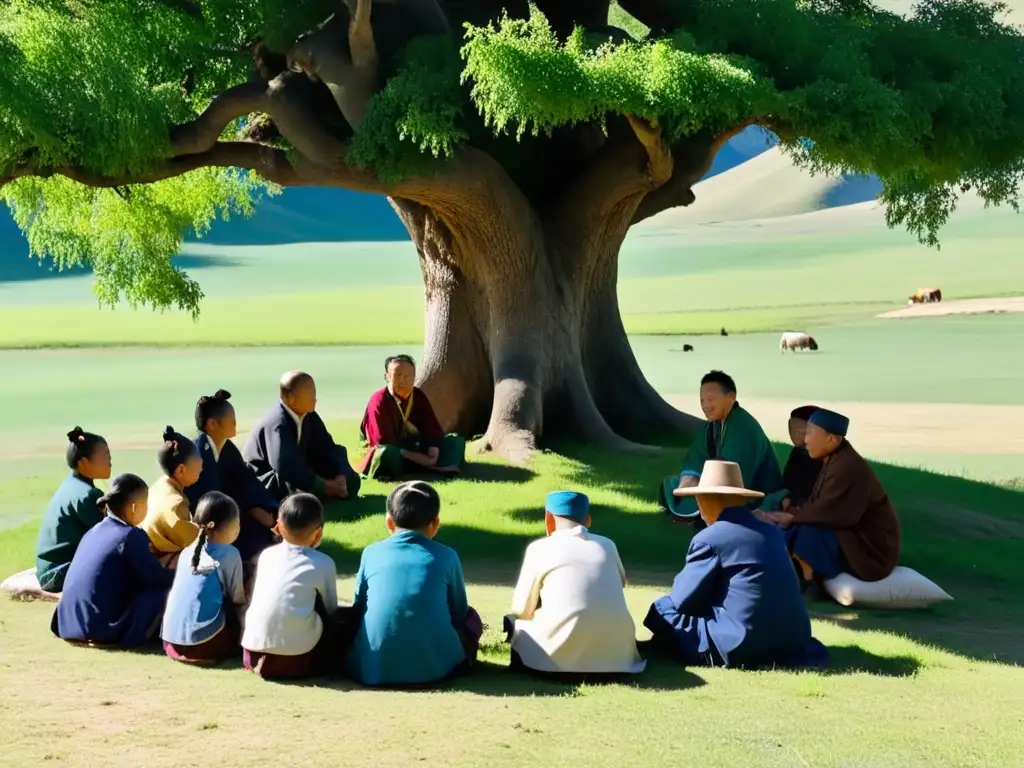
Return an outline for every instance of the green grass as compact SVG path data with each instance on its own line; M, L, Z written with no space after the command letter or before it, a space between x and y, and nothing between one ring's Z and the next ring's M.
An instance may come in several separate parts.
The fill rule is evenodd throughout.
M770 223L763 226L696 227L685 230L640 230L627 241L621 258L619 292L624 321L630 334L678 335L715 333L725 325L733 334L815 327L866 320L885 310L903 306L907 295L923 285L940 285L947 299L1024 294L1024 271L1019 268L1019 246L1024 220L1009 212L966 211L948 226L941 252L923 248L905 233L887 230L871 215L848 222L821 213L805 231ZM423 292L415 251L410 243L329 244L232 249L193 244L185 256L207 295L198 323L179 313L99 309L91 298L88 277L64 277L26 283L0 283L0 348L124 346L281 346L417 344L423 339Z
M541 533L541 503L548 490L576 487L592 496L596 530L615 538L630 574L629 603L638 625L651 599L666 589L684 557L689 531L664 520L649 501L659 477L675 468L677 457L629 458L565 446L542 456L528 470L477 462L466 479L442 485L443 523L439 539L460 550L470 584L470 597L488 623L480 671L440 692L390 693L367 691L343 682L295 686L264 683L238 668L192 671L157 655L73 649L48 636L49 607L0 602L0 728L7 765L30 765L46 759L69 765L179 765L183 748L193 755L214 754L223 764L268 765L293 764L514 766L532 764L613 766L691 761L699 753L701 765L796 765L1007 766L1017 764L1024 740L1019 718L1024 706L1024 671L1010 664L1024 660L1019 634L1024 577L1017 565L1024 529L1018 513L1024 494L913 470L877 467L900 511L905 542L903 562L924 572L954 594L958 601L924 612L851 611L814 603L815 633L833 648L834 667L826 673L758 673L680 668L657 659L635 685L569 687L531 681L504 672L507 654L498 633L524 545ZM353 573L361 547L385 535L381 511L387 487L372 481L357 504L330 506L324 551L333 556L343 574ZM35 522L0 534L0 573L31 565ZM39 508L48 492L40 483L26 500Z

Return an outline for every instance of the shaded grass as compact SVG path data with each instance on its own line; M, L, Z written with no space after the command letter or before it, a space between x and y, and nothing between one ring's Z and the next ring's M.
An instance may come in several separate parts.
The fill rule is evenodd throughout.
M653 492L660 477L677 468L682 450L651 457L613 456L588 447L561 444L538 456L528 471L475 461L464 479L437 483L443 502L440 540L458 549L465 565L471 602L485 618L482 663L476 674L435 692L385 692L324 680L298 685L265 684L233 665L213 670L183 668L156 654L127 654L70 647L48 636L49 605L0 603L0 733L9 765L28 765L44 760L71 765L180 765L182 745L192 754L216 754L223 764L255 766L289 764L488 766L689 764L696 753L706 766L873 765L1013 765L1024 747L1018 716L1024 706L1024 670L990 661L1024 660L1016 632L1022 622L1019 517L1023 493L915 470L876 466L901 512L905 546L903 562L928 574L958 599L930 612L867 612L814 603L815 634L832 647L833 665L828 671L805 673L686 669L653 657L647 672L632 683L566 686L509 674L500 628L524 546L540 534L544 494L557 488L576 487L592 496L595 530L616 540L632 581L626 597L638 626L651 600L664 591L684 559L691 529L669 523L653 506ZM335 559L342 574L353 573L362 547L384 536L383 501L390 486L370 481L358 502L329 504L324 550ZM31 565L36 522L0 534L0 574ZM48 495L37 481L29 502L42 506ZM350 425L332 425L343 439L353 431ZM351 595L351 578L345 579L340 595ZM323 722L330 722L330 735L319 736ZM955 701L956 728L949 727Z

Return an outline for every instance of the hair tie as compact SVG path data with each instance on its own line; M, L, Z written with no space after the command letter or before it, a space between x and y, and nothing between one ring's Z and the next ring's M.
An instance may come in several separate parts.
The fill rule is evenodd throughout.
M85 440L85 436L81 434L78 434L76 438L78 442L84 442Z
M215 528L215 524L211 521L206 524L205 527L208 530L212 530Z
M168 448L169 447L176 450L177 448L177 441L169 440L165 442Z

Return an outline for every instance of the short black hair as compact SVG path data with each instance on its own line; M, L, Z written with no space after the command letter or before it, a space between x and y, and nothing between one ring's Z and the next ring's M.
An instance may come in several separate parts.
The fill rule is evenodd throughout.
M97 506L102 511L108 511L122 519L128 505L135 499L148 491L148 484L140 477L133 474L126 473L116 476L112 481L108 491L97 500Z
M197 429L201 432L205 431L206 422L211 419L220 420L232 407L229 401L231 394L225 390L221 389L211 396L203 396L199 398L195 412L195 421Z
M163 444L159 450L157 456L159 466L168 477L172 477L176 469L187 462L194 455L198 455L198 450L192 440L176 432L173 427L167 425L162 436Z
M192 572L197 574L203 548L206 544L210 532L239 517L240 513L236 502L230 497L219 491L211 491L204 494L199 500L192 519L199 528L199 536L193 552L191 563Z
M718 384L726 394L736 394L737 390L735 382L733 378L724 372L719 370L712 370L701 379L701 386L711 383Z
M321 502L315 495L308 493L295 493L285 498L281 504L278 513L278 520L286 529L294 533L303 534L324 524L324 511Z
M806 406L801 406L791 411L790 418L806 421L809 420L810 416L819 408L813 405L804 405Z
M83 431L81 427L77 426L66 434L69 442L66 452L66 460L68 467L72 470L77 470L80 461L91 458L95 450L101 445L106 445L106 440L101 436Z
M412 356L405 354L400 354L387 357L385 361L385 372L388 371L392 363L407 363L415 368L416 364Z
M398 527L409 530L419 530L429 525L438 517L440 510L440 499L436 490L428 483L419 480L402 483L392 490L387 499L386 506L387 513Z

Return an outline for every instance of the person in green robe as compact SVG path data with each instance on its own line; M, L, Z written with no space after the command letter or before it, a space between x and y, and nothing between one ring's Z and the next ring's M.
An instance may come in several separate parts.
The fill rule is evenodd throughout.
M697 523L700 518L694 497L677 497L672 494L675 489L696 486L706 460L730 461L739 464L748 489L758 491L768 496L783 491L782 473L779 462L770 441L756 419L738 403L736 385L732 377L721 371L714 370L702 377L700 389L701 407L707 421L690 446L680 473L664 479L659 490L659 503L673 518L683 522Z

